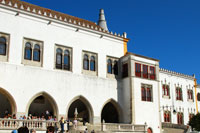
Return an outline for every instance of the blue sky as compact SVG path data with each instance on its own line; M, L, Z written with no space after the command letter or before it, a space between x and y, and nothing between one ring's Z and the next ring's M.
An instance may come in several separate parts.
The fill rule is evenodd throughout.
M199 84L200 82L200 32L200 0L122 0L84 0L75 0L77 1L69 0L24 0L24 1L44 7L88 20L95 22L98 20L99 9L103 8L105 12L107 23L109 30L115 32L120 33L127 32L128 36L130 40L128 44L128 51L146 56L155 58L160 60L160 67L186 74L191 75L195 73Z

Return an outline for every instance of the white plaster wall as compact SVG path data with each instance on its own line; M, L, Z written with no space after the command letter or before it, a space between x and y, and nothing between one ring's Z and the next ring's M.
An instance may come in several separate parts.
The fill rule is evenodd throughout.
M131 95L130 87L131 83L130 85L130 78L128 77L123 79L122 80L122 90L119 95L120 97L120 101L119 101L121 106L123 110L122 109L123 113L123 121L126 123L131 123L131 110L130 106L131 106L130 100L131 102L130 96L131 98L130 93Z
M15 16L13 12L2 9L0 9L0 20L4 20L0 24L0 32L4 32L10 34L11 40L10 40L9 63L18 65L21 64L22 54L23 50L22 49L22 43L24 37L42 41L44 42L43 64L43 68L46 69L53 70L54 66L54 50L55 44L58 44L70 47L72 47L73 51L73 67L73 73L80 74L82 69L82 50L93 52L98 54L98 71L99 77L106 77L106 57L107 55L120 58L124 54L123 41L113 40L115 39L110 39L106 37L100 38L100 36L95 34L84 31L75 32L76 29L58 24L54 23L47 25L48 21L45 21L21 14L19 16ZM11 21L13 23L7 23Z
M15 16L15 13L4 9L0 9L0 32L2 32L10 34L10 46L8 62L0 62L0 86L8 91L13 97L17 105L17 112L25 112L29 101L36 94L44 91L54 98L58 106L59 114L66 114L67 108L69 106L69 102L76 96L81 95L87 99L92 106L94 112L94 116L100 117L103 106L106 101L111 98L119 102L118 95L118 87L116 79L110 79L106 78L106 56L120 57L124 55L123 41L120 41L105 37L102 38L98 35L87 32L82 30L75 32L76 29L58 24L54 23L47 25L48 21L38 19L25 15L19 14L19 16ZM22 48L24 37L41 41L43 41L43 67L25 66L22 63L22 52L24 51ZM72 72L63 71L54 69L54 49L56 43L65 46L72 47L73 54L72 59ZM82 74L82 50L84 50L96 53L98 57L98 76L93 76Z
M135 76L133 86L134 87L135 109L135 124L144 124L146 122L149 128L150 127L154 130L152 131L156 133L160 132L159 117L158 100L159 100L158 95L158 82L156 81L148 80L140 78L136 78ZM141 94L141 84L145 84L152 85L153 102L142 101Z
M197 100L198 111L200 114L200 101ZM197 94L200 93L200 86L198 86L197 89Z
M196 110L195 95L194 80L192 79L182 77L174 75L168 73L160 72L160 93L160 103L161 109L160 107L161 115L162 122L164 122L163 112L163 105L164 107L169 106L173 106L174 104L174 110L175 108L176 112L183 112L184 116L184 124L187 125L189 120L189 113L194 113L195 115ZM163 98L162 93L162 83L165 84L165 80L168 85L169 83L170 89L170 99L166 98ZM178 86L178 83L181 88L182 86L183 101L177 101L176 98L176 89L175 85ZM187 90L186 86L188 86L188 88L190 84L190 88L191 90L192 88L193 92L194 101L188 101ZM171 113L171 122L177 124L177 114ZM168 110L170 110L170 107L168 107ZM173 108L171 108L171 109L173 113ZM165 110L167 110L167 108L164 109Z
M127 93L126 95L129 96L130 91L132 88L131 96L132 94L132 106L133 124L147 124L147 126L152 128L153 132L158 133L160 132L159 110L159 98L158 94L159 84L158 80L150 80L142 78L135 77L135 62L139 62L143 64L148 64L146 65L154 66L158 64L158 62L156 61L141 57L133 55L129 55L129 56L125 58L124 56L123 61L129 60L128 62L130 63L129 68L129 78L126 78L126 80L123 80L126 85L126 87L130 87L129 91L128 93L128 89L126 89ZM145 84L152 85L152 90L153 100L152 102L142 101L141 94L141 84ZM127 105L130 104L130 100L129 102L127 98ZM131 81L131 83L127 83L127 81Z

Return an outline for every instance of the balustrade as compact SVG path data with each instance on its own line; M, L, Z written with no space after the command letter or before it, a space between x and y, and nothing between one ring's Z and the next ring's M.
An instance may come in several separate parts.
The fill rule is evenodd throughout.
M0 117L0 129L2 130L6 129L4 130L8 129L6 130L12 130L17 129L21 127L25 127L25 126L29 129L44 130L48 129L46 128L50 126L55 126L56 124L57 128L59 126L59 122L55 121L37 120L27 120L11 119L1 119Z

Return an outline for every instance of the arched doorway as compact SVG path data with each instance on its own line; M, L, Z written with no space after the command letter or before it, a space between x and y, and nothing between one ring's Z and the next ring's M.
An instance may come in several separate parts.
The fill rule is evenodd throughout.
M5 90L1 88L0 89L0 104L1 102L0 107L0 118L4 118L5 117L9 115L7 114L11 115L16 114L16 103L12 96Z
M74 116L75 110L76 108L78 113L77 118L79 119L86 122L91 123L93 122L93 111L91 106L89 102L82 96L78 96L76 97L70 102L67 113L68 119L69 119L73 120L75 115Z
M105 103L107 104L104 104L101 114L101 119L102 123L104 121L106 123L119 123L120 121L120 112L121 112L118 104L112 99L109 100Z
M58 109L57 105L55 101L50 95L45 92L41 92L41 93L36 94L30 101L28 105L27 112L29 116L31 114L33 116L42 117L44 116L46 120L49 117L47 116L57 117L58 115ZM49 114L47 115L46 113L48 110Z

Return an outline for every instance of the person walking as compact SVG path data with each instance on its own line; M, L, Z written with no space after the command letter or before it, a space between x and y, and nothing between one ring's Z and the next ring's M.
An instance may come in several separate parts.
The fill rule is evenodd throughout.
M60 123L61 129L61 133L65 132L64 131L64 127L65 121L63 117L61 117Z

